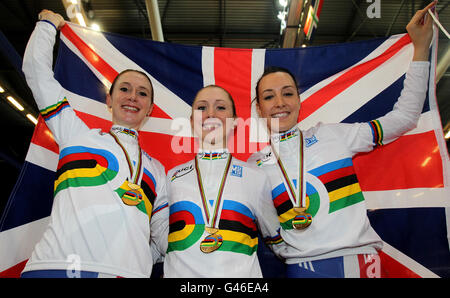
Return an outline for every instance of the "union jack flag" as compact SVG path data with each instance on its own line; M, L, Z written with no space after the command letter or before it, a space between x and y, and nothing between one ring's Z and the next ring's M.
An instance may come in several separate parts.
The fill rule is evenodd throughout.
M243 119L258 118L252 100L255 96L255 84L266 66L276 65L290 69L300 81L302 107L299 119L304 130L320 121L329 123L344 122L366 122L381 116L391 110L401 91L405 74L412 57L413 50L408 34L358 42L326 46L288 49L238 49L191 46L157 42L95 31L69 23L61 31L58 57L55 69L55 77L67 91L70 104L87 125L108 131L111 125L111 116L105 105L105 94L115 76L124 69L136 69L146 72L152 78L156 108L140 132L140 142L144 150L164 164L167 170L192 158L193 153L188 150L177 152L168 148L191 141L190 133L177 128L178 119L190 119L192 100L199 89L210 84L217 84L227 89L235 99L238 116ZM431 71L427 98L417 127L391 144L377 148L372 153L357 155L354 159L355 170L365 197L372 226L385 242L380 258L388 277L450 277L450 261L447 212L450 200L449 159L436 104L435 85L436 46L431 48ZM58 160L58 147L41 117L31 141L24 166L0 222L0 276L9 277L18 276L47 225L53 201L53 183ZM259 136L257 122L251 122L237 138L246 142L235 142L235 157L245 160L256 150L264 147L266 140Z

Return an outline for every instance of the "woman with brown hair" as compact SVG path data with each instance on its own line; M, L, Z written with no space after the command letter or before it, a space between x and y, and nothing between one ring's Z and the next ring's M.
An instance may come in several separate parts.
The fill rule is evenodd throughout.
M24 57L23 68L27 82L33 94L42 116L59 146L59 161L55 179L54 198L49 224L40 240L36 245L22 273L23 277L149 277L155 259L164 254L167 246L168 209L164 166L141 150L138 139L138 130L153 109L153 85L145 73L133 70L125 70L116 77L106 98L106 102L112 113L113 126L109 132L103 132L99 129L90 129L77 115L70 105L70 95L54 78L51 70L56 31L64 25L64 20L60 15L44 9L28 43Z

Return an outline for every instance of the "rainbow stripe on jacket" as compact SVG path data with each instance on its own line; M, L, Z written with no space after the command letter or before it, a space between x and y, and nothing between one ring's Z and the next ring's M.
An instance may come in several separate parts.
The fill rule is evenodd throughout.
M218 234L222 236L223 240L222 244L217 251L227 251L251 255L256 252L258 244L258 233L255 218L249 208L238 202L230 200L224 200L220 217ZM190 201L180 201L170 206L169 234L168 239L169 243L167 252L186 250L199 241L201 241L205 230L205 224L202 214L201 207Z
M65 96L63 100L58 102L55 104L48 107L44 109L40 110L40 112L45 121L47 121L56 116L64 110L65 108L70 107L70 105L66 97Z

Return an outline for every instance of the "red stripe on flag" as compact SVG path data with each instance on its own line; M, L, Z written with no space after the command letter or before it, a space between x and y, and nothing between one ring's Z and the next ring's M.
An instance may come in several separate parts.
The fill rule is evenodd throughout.
M225 88L231 95L235 102L237 116L246 121L251 117L251 95L252 49L247 49L214 48L214 66L215 84ZM249 156L249 125L245 125L245 133L242 127L245 123L240 122L235 132L239 131L235 135L230 149L234 157L243 160L247 160Z
M157 118L172 119L172 117L171 117L167 114L160 108L155 104L153 110L151 114L151 117Z
M379 256L380 258L382 271L386 275L381 277L394 278L420 278L421 276L414 272L410 269L403 265L393 258L382 251L378 251Z
M93 50L72 30L69 25L65 24L61 29L61 33L75 46L91 65L103 75L108 81L112 82L117 75L119 73L114 69L105 61Z
M411 42L409 35L406 34L391 46L387 50L377 57L354 67L334 80L326 86L310 96L306 100L302 102L302 106L300 111L299 122L309 116L322 106L331 100L340 93L385 62L404 47Z
M360 269L360 277L363 278L420 278L419 275L396 260L382 251L378 251L378 256L366 255L360 254L357 256Z
M251 89L251 85L252 49L239 49L215 48L214 55L214 66L215 84L225 88L232 96L235 101L237 116L246 119L250 117Z
M31 143L38 145L44 148L59 154L59 147L56 142L52 133L41 116L39 116L38 121L31 140ZM101 128L105 132L109 131L112 125L113 124L109 121L86 113L75 111L78 117L90 128Z
M164 165L166 172L176 166L193 159L195 155L196 146L193 145L193 138L185 137L176 137L169 135L157 133L140 131L139 134L139 138L142 149L152 157L160 161Z
M443 187L443 175L442 160L439 153L439 149L434 131L411 135L406 135L387 145L380 147L369 153L359 154L353 158L355 171L357 174L362 191L376 191L400 189L415 188L438 188Z
M86 113L78 111L75 111L76 114L90 129L99 128L104 132L109 132L110 128L111 130L112 123L111 121Z
M91 65L105 77L111 84L119 73L113 68L104 60L91 48L74 32L70 26L66 24L61 29L62 34L75 46ZM171 119L171 117L165 113L162 109L155 105L152 113L152 117Z
M28 259L26 260L21 262L1 272L0 273L0 278L19 278L21 273L23 270L28 260Z
M385 271L379 255L370 255L358 254L357 256L360 273L360 278L384 278L388 277L386 271Z
M41 115L39 115L38 119L38 123L35 128L31 141L32 144L38 145L44 148L59 154L59 147L55 141L53 135L47 126Z

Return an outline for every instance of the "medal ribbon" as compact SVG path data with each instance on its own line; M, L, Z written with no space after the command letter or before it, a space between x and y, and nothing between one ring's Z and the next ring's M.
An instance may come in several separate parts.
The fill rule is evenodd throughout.
M138 161L136 168L137 169L133 180L133 167L132 162L129 156L127 151L116 135L110 132L109 133L122 150L124 153L126 158L130 173L130 179L132 179L132 183L139 185L138 180L140 176L140 174L142 170L142 151L140 146L138 145L139 152Z
M298 191L298 195L295 191L295 189L279 156L272 144L272 142L270 143L272 150L276 156L278 165L280 169L288 191L290 195L291 200L293 199L294 207L306 208L304 201L303 194L303 169L304 165L303 154L303 139L302 132L300 131L299 142L300 142L299 147L299 162L298 166L299 170L299 173L297 181Z
M228 157L227 163L222 177L214 207L214 212L212 218L211 217L209 206L204 190L199 166L197 156L195 158L195 168L197 175L197 180L202 200L203 208L209 227L214 228L216 225L218 217L218 210L221 203L222 197L223 192L226 181L231 163L231 153Z

